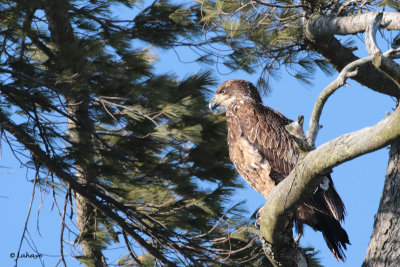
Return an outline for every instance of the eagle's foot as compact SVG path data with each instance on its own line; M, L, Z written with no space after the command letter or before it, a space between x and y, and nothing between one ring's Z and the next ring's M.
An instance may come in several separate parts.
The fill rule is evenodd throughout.
M257 211L256 216L256 217L255 224L254 222L256 228L260 228L262 213L264 207L262 207Z

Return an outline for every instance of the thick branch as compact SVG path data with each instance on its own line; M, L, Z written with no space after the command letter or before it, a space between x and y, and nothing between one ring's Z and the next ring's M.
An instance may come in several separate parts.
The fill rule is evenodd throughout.
M375 16L371 23L367 26L365 41L366 39L366 46L369 53L373 58L373 65L384 73L400 88L400 66L390 59L383 55L381 51L378 47L376 43L376 33L378 29L382 22L383 12L378 12Z
M291 224L294 213L298 206L311 197L316 188L318 187L321 181L321 174L327 172L337 165L362 155L382 148L400 137L400 108L397 108L393 114L387 117L374 126L365 128L358 131L341 136L319 147L300 158L296 166L287 178L272 190L268 197L262 213L261 226L261 234L265 240L275 248L281 250L292 245L293 239L288 228Z
M366 29L365 36L365 40L366 48L369 54L372 56L377 53L381 53L381 52L376 43L376 33L381 24L383 15L383 12L380 12L376 13L371 22L367 27Z
M368 51L376 51L376 54L363 58L357 60L349 64L340 72L339 76L322 91L319 96L315 104L310 120L309 127L307 133L306 140L310 147L314 147L316 138L319 130L322 126L320 126L319 122L322 110L328 98L338 89L345 84L346 79L354 76L358 73L357 68L371 61L377 61L376 60L377 57L384 60L384 64L377 64L376 66L377 68L381 67L384 72L397 84L399 83L400 79L400 66L399 66L388 58L393 56L395 50L391 49L382 55L380 50L377 48L376 44L369 44L370 40L375 40L375 38L368 37L366 44ZM356 68L357 70L351 71ZM376 63L374 62L374 66Z
M334 36L334 34L353 34L365 31L370 22L374 19L376 12L370 12L354 16L332 18L325 16L311 18L306 22L305 35L309 42L310 49L319 53L339 72L348 64L359 59L353 53L353 49L344 47ZM358 74L352 78L364 86L381 93L396 97L400 97L400 91L398 87L391 79L375 68L371 62L358 67ZM400 29L400 14L395 12L383 12L383 16L381 25L384 25L386 29ZM353 32L348 29L349 26L357 30Z
M308 22L306 26L306 30L309 35L308 37L343 35L357 34L358 33L365 32L367 27L373 20L377 12L367 12L361 14L349 16L334 17L326 16L321 16L317 15L308 20ZM400 13L396 12L383 12L382 23L387 30L400 30Z
M288 243L284 248L277 248L271 244L262 239L262 242L264 253L268 258L270 262L275 266L273 267L279 267L283 266L288 267L308 267L307 260L301 249L297 243L293 242L289 245ZM275 264L278 263L280 264Z

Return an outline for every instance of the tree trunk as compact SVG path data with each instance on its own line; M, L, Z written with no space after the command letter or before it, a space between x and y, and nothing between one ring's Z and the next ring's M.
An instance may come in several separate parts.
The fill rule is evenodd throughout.
M397 139L391 146L387 171L384 188L382 194L378 211L376 215L373 230L368 249L367 254L362 265L364 267L375 266L400 266L400 217L400 139ZM307 26L307 35L314 50L318 52L322 55L338 70L344 69L342 65L357 58L352 52L352 50L343 46L333 35L336 34L346 34L366 31L367 38L372 28L367 29L367 26L374 22L375 26L385 25L387 29L398 29L400 26L399 12L386 12L382 13L383 21L379 22L377 14L373 12L366 13L353 16L332 18L324 17L317 17L310 22ZM389 73L380 68L380 61L373 61L373 64L369 63L358 69L358 74L354 79L362 84L367 86L372 89L393 96L398 97L399 92L399 77L395 78ZM367 49L370 55L375 57L381 51L376 47L372 47L376 50L370 50L366 39ZM399 76L398 65L388 59L394 65L388 68L390 71L394 71ZM380 78L384 73L386 77Z
M375 266L373 267L382 266L400 266L400 199L400 139L391 145L389 155L389 159L386 177L384 187L377 214L376 215L372 234L367 253L362 266L364 267Z
M77 103L73 100L67 100L68 110L69 115L76 120L74 121L68 119L68 129L71 140L74 146L72 149L74 154L79 156L80 164L75 164L76 174L79 183L86 186L90 186L96 182L96 170L91 164L94 158L94 152L92 139L92 135L90 129L84 128L80 125L90 126L92 123L89 117L87 103L81 101ZM96 238L96 232L98 228L98 225L96 221L96 211L87 199L78 193L74 193L76 208L77 220L77 224L80 234L78 240L81 246L83 256L85 257L84 262L86 266L94 266L98 267L107 265L99 244L99 242Z
M71 151L75 164L76 177L78 182L84 186L89 186L96 182L96 170L92 163L93 163L95 156L92 131L94 127L89 115L87 101L64 96L66 100L67 109L70 117L67 125L71 143ZM77 241L80 243L83 256L82 262L87 266L107 266L104 255L102 253L100 240L96 238L96 233L98 229L98 225L96 221L96 210L85 197L75 192L74 195L76 207L77 223L80 234ZM68 12L68 2L61 0L56 1L52 0L48 1L44 0L43 5L49 24L49 29L51 33L51 40L58 51L71 45L75 40ZM74 73L75 66L66 66Z

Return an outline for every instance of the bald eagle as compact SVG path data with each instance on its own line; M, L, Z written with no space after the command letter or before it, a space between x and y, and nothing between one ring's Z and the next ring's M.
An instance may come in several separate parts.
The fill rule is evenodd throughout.
M227 136L229 147L229 155L238 172L250 185L254 189L267 198L270 190L287 177L295 166L299 156L299 150L285 128L291 121L278 112L264 105L257 89L252 83L243 80L233 79L225 82L218 87L209 105L211 111L221 105L225 108L228 128ZM337 259L344 260L345 256L343 250L346 249L346 244L350 244L347 233L341 226L340 221L344 220L345 210L344 205L334 186L331 176L327 175L311 198L297 208L295 216L295 223L297 232L302 235L304 223L310 226L315 230L322 232L327 245Z

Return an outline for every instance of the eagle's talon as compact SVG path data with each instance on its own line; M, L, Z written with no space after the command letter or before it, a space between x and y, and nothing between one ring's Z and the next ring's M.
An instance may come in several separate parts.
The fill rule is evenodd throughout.
M256 228L260 228L261 222L262 213L263 207L261 207L256 213L256 219L254 224Z

